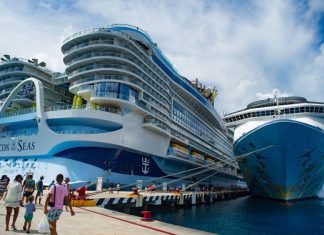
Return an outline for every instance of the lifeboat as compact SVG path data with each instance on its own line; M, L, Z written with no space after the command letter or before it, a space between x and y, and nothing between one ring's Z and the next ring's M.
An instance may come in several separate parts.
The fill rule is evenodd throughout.
M202 160L204 160L204 156L201 154L195 151L192 151L191 154L194 158Z
M175 155L180 157L187 158L189 157L189 150L185 147L175 143L172 143L171 145L171 149L172 149Z

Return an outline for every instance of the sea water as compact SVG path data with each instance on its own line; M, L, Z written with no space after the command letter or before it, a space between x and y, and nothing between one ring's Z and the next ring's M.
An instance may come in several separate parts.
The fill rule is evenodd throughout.
M293 234L307 234L305 235L317 234L324 235L324 190L320 193L320 198L306 200L286 203L257 198L250 196L235 199L226 201L221 201L206 205L198 205L191 207L178 208L180 207L163 208L159 207L151 208L154 219L169 223L192 228L218 234L229 235L237 234L248 235L276 234L280 235Z

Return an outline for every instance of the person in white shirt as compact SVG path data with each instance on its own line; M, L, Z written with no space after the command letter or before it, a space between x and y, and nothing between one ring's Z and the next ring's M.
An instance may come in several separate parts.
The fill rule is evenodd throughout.
M17 230L15 225L19 212L19 207L23 205L22 196L22 182L23 178L21 175L17 175L13 183L9 184L6 192L4 196L5 205L6 209L6 231L9 231L9 225L10 219L12 212L12 210L14 210L13 223L12 221L11 227L13 230Z

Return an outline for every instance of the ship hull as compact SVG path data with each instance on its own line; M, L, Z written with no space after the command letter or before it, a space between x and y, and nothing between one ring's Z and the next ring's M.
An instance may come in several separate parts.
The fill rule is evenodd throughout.
M192 182L206 177L215 171L211 169L191 177L188 175L197 173L209 167L202 167L194 163L186 163L171 156L161 157L120 148L105 147L74 147L58 152L54 155L32 156L0 157L0 172L7 175L12 179L18 174L26 175L32 172L36 180L41 176L45 176L45 184L49 184L53 180L55 180L57 174L61 173L65 176L70 176L73 187L88 185L96 181L96 178L100 176L104 178L104 184L107 185L111 183L125 185L129 185L129 188L133 187L137 180L142 180L144 186L151 183L160 184L167 181L172 186L180 185L184 183L187 185ZM221 172L200 183L206 185L211 184L221 186L229 186L237 183L237 178L226 175ZM184 171L183 173L175 174ZM194 169L191 171L187 170Z
M249 186L251 193L257 196L281 200L292 200L309 198L318 196L322 188L324 181L324 132L319 128L300 122L287 119L277 119L262 125L245 134L234 143L234 151L239 163L240 168L248 186Z

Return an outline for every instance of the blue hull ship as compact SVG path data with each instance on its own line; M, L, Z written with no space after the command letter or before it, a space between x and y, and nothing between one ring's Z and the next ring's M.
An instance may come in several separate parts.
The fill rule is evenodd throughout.
M251 193L257 196L281 200L288 200L303 199L318 196L324 183L324 156L323 103L308 102L302 98L298 97L289 97L287 98L279 98L280 105L273 101L273 106L271 106L271 100L264 101L264 105L257 103L250 105L246 110L225 116L225 119L230 127L235 123L234 146L234 152L245 180L251 191ZM242 119L239 119L241 114Z

